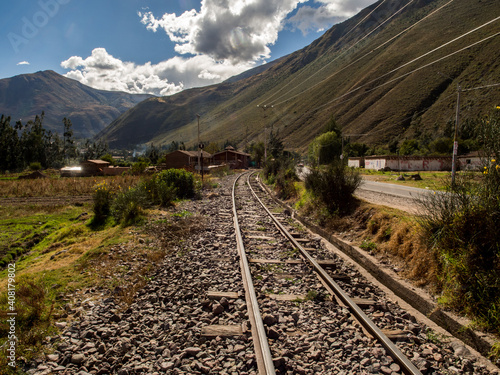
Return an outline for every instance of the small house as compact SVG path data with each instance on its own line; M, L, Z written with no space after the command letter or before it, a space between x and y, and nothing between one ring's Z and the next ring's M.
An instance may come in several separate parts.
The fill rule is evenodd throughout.
M165 162L161 166L162 169L178 168L191 169L196 169L198 163L198 159L200 155L200 151L193 151L177 150L165 155ZM209 166L211 162L212 155L202 150L201 155L203 159L199 161L203 163L204 169Z
M365 157L365 169L383 170L404 171L451 171L452 157L450 156L431 157L423 156L408 156L387 155L383 156L369 156Z
M110 163L106 161L100 160L87 160L80 163L82 176L90 176L103 175L104 173L104 169L110 165Z
M237 151L231 147L227 147L225 150L214 154L213 157L213 164L218 165L224 164L229 165L231 169L248 169L250 164L250 159L251 155L246 153Z
M460 170L482 170L485 165L486 158L478 153L480 152L475 151L468 154L458 156L458 163Z
M365 159L362 157L349 157L348 160L348 165L349 167L358 168L364 168L365 166Z
M122 175L130 171L130 167L123 167L113 166L103 167L103 174L107 176L117 176Z

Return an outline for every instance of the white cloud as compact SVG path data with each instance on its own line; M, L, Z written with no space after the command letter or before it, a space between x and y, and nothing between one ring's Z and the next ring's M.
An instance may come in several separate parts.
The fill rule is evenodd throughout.
M279 32L284 26L286 17L300 4L309 0L279 0L274 1L264 0L202 0L200 12L193 10L187 11L179 16L168 13L157 19L152 12L140 13L142 23L146 25L148 29L155 32L160 28L164 30L172 42L176 43L175 51L181 54L208 55L218 61L222 60L231 64L254 62L268 58L270 54L269 46L276 42Z
M288 20L288 23L294 28L301 30L304 35L311 31L321 31L330 27L335 24L353 16L369 5L375 2L375 0L315 0L315 2L321 5L318 7L305 6L299 9L295 15Z
M116 91L123 91L131 93L148 93L156 95L171 95L190 87L201 86L220 82L234 75L242 72L252 67L252 64L230 64L223 62L217 62L205 55L200 55L188 58L177 57L155 64L147 63L143 65L137 65L131 62L125 62L112 56L103 48L97 48L92 51L92 55L85 58L74 56L62 62L61 66L66 69L72 69L65 76L76 80L84 84L98 89Z
M27 61L22 61L18 63L17 62L17 66L22 65L29 65L31 64Z
M220 82L264 62L270 55L270 47L277 41L279 32L289 23L304 33L312 29L321 29L329 27L343 18L352 15L374 0L314 0L321 7L302 6L290 20L286 18L302 3L312 3L313 0L201 0L200 11L191 10L179 15L167 13L158 18L146 8L138 13L141 21L150 31L157 32L162 29L175 44L175 51L180 55L156 64L147 63L143 65L138 65L115 58L103 48L95 48L89 57L73 56L61 63L62 68L70 70L66 75L94 88L109 90L119 90L131 93L149 93L157 95L170 95L187 88L203 86Z

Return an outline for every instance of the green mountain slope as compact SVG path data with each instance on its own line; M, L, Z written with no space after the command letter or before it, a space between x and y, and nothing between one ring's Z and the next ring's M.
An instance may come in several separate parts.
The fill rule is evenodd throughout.
M152 96L150 95L135 95L122 92L113 92L93 89L74 80L62 76L53 71L44 71L31 74L26 74L0 80L0 113L12 118L12 124L20 118L23 123L34 119L35 115L45 112L44 127L54 132L63 133L62 118L67 117L72 121L75 137L92 137L121 114L143 100Z
M495 0L410 0L406 2L387 0L372 5L354 17L333 27L309 46L286 57L255 74L209 87L187 90L174 96L149 99L123 114L100 134L114 146L124 146L148 142L167 144L174 140L194 144L197 134L197 114L201 115L201 136L204 141L234 140L242 144L256 140L264 140L264 127L278 131L289 149L304 150L329 119L333 116L352 141L374 144L384 144L423 132L435 137L449 133L455 114L457 82L465 89L500 83L500 37L494 35L500 32L500 20L495 21L463 37L458 37L500 16L500 8ZM500 85L489 88L462 92L461 119L473 118L500 103ZM261 109L263 105L269 106L265 111Z

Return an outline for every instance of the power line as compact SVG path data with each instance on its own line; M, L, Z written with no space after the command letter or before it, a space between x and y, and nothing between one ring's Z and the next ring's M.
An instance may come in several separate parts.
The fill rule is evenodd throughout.
M407 6L415 0L411 0L409 3L392 15L382 23L380 24L373 30L368 33L361 39L349 47L340 54L336 56L333 60L328 63L305 80L280 96L275 101L280 99L287 94L314 77L316 75L324 69L330 65L367 37L375 31ZM368 18L380 7L384 4L386 0L384 0L357 24L337 41L337 43L343 40L352 32L363 22ZM294 81L298 79L298 75L294 78L268 98L267 97L266 101L272 100L271 99L287 87L291 85ZM331 51L335 47L333 45L318 58L325 55Z
M431 105L413 113L412 115L402 119L398 122L403 122L408 120L412 118L417 114L417 115L422 113L426 111L437 104L438 103L447 99L453 96L455 96L455 92L451 94L444 97L441 97L435 102ZM467 89L461 89L462 92L464 92L482 89L500 86L500 83L494 83L496 84L485 85ZM379 129L381 130L371 131L367 132L369 133L359 134L347 134L342 136L347 137L354 136L354 137L371 135L379 132L386 131L386 129Z
M346 100L347 101L353 98L367 93L394 82L416 72L448 58L475 46L488 40L500 35L500 31L477 42L471 44L447 55L415 69L411 71L400 76L390 80L375 87L367 90L352 97ZM368 83L360 86L342 95L337 97L322 105L310 110L308 112L317 110L343 98L348 95L353 93L359 90L370 83L372 83L387 74L385 74L372 81Z
M351 66L383 47L406 32L433 15L453 2L455 0L450 0L450 1L427 15L418 21L417 21L388 40L346 66L335 72L323 80L304 90L299 93L292 96L285 100L275 104L276 105L282 104L310 90L311 90L325 81L330 79L334 76ZM375 29L366 35L360 40L337 56L334 59L312 75L307 79L310 79L342 56L371 34L411 3L410 2L387 19ZM298 85L297 85L276 99L273 103L300 86L307 81L307 80ZM297 79L299 77L295 77L287 86ZM278 92L282 90L281 88Z
M416 58L372 80L364 84L357 87L341 96L342 97L354 92L378 80L399 70L406 66L411 64L419 60L424 57L429 55L458 40L496 21L500 20L500 17L498 17L485 23L455 38ZM274 104L275 106L285 103L285 102L294 98L313 88L318 85L331 78L334 75L328 77L323 81L296 95L291 97L286 100L279 103Z
M431 105L413 113L412 115L402 119L398 121L400 122L404 122L411 119L416 115L420 114L426 111L438 103L453 96L455 96L455 93L443 97L441 97L435 102ZM375 134L381 132L388 131L385 129L381 129L377 130L373 130L363 134L346 134L345 137L346 137L355 136L353 137L361 136L365 136Z
M500 83L495 83L497 84L493 84L482 86L467 89L463 89L461 90L462 92L467 91L479 90L480 89L489 88L493 87L500 86Z

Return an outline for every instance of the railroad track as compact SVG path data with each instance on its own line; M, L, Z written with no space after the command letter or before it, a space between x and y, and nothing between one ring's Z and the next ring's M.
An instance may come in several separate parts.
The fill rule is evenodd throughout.
M208 374L230 374L253 375L258 373L295 374L401 374L407 371L389 351L367 331L342 300L337 298L317 276L318 272L306 262L297 245L290 243L258 204L242 177L234 184L235 176L220 179L218 188L205 192L202 200L185 201L173 211L157 212L135 241L114 245L109 250L109 259L116 258L119 275L134 262L144 265L149 262L141 253L141 238L144 246L161 248L170 237L170 225L187 225L193 233L168 246L167 254L153 273L148 274L148 283L134 295L132 302L124 306L117 297L120 287L109 291L91 288L83 290L81 296L65 296L69 301L64 310L73 318L58 323L62 332L50 338L52 354L33 360L25 369L29 375L69 374L86 373L127 375L160 373L181 375ZM290 219L286 212L272 204L252 177L251 184L256 192L291 235L322 267L325 271L363 310L382 331L390 330L390 337L403 354L424 374L498 374L468 355L466 346L436 340L425 324L419 322L337 255L324 249L321 240ZM249 281L243 281L242 268L251 277L256 303L248 302ZM246 255L247 267L240 267L237 248ZM233 225L237 223L242 231L236 236ZM259 320L260 332L251 332ZM137 254L132 258L121 259L125 254Z
M365 296L373 297L368 286L361 288L352 285L360 286L359 276L342 270L344 266L330 253L322 249L319 239L310 236L267 197L252 174L244 174L233 183L233 216L240 262L259 373L266 374L285 373L290 370L296 373L307 373L306 368L323 373L339 373L343 371L422 374L362 309L368 309L371 315L381 317L385 312L379 302ZM378 362L371 359L373 353L379 353L382 360ZM274 327L278 322L285 323L286 329ZM404 331L397 331L398 338L404 337ZM348 352L355 352L352 359L348 358ZM361 289L361 293L356 293L357 289ZM343 284L346 292L339 284Z

